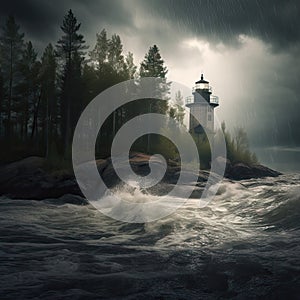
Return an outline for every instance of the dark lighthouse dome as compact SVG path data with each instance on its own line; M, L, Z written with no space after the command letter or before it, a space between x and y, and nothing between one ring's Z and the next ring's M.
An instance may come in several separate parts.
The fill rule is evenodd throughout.
M211 94L211 88L208 81L204 80L204 77L202 72L201 77L201 79L195 83L195 90L199 93L209 102L209 94Z
M208 84L209 82L205 80L204 81L204 76L205 75L201 74L201 79L198 81L194 83L198 84L200 83L204 83Z

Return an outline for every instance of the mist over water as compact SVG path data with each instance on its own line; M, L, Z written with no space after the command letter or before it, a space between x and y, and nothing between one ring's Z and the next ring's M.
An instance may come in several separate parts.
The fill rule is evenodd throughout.
M300 172L300 147L281 146L279 147L269 147L255 148L254 151L257 155L261 163L267 165L272 168L279 171L284 172Z
M37 201L1 199L0 226L1 249L0 254L1 263L0 272L0 299L7 299L166 299L213 299L227 297L236 299L285 297L296 298L300 291L300 174L289 174L274 178L237 182L223 181L216 198L205 208L198 208L198 200L191 199L181 208L171 215L156 222L141 224L130 224L116 221L106 217L89 205L77 205L66 203L67 195L60 199ZM146 195L138 190L120 190L118 195L129 201L155 201L156 196Z

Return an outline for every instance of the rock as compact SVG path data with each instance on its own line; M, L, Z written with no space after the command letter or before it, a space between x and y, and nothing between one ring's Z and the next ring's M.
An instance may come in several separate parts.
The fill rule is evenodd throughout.
M87 205L88 203L88 201L84 198L80 196L76 195L68 194L66 194L58 198L48 199L45 200L46 203L49 203L57 205L62 205L68 203L68 204L79 205Z
M256 165L252 167L255 174L256 173L257 176L254 178L269 177L279 177L277 176L281 175L283 174L275 170L273 170L265 166L261 165Z
M281 173L259 164L251 166L247 165L243 163L239 163L232 165L226 169L225 177L226 177L233 180L239 180L255 178L270 177L276 177L280 175L281 175Z
M80 190L74 177L72 178L59 178L48 173L43 169L45 161L45 159L40 157L28 157L28 158L12 163L5 165L0 168L0 195L5 195L14 199L27 199L38 200L48 198L57 198L67 194L82 195Z
M222 157L218 157L216 160L217 167L218 166L225 164L226 165L225 170L225 177L229 179L236 180L241 180L254 178L271 177L276 177L280 175L281 175L281 173L259 164L254 165L250 165L243 163L235 163L233 164L229 159Z
M229 169L227 169L225 175L227 178L236 180L247 179L251 178L252 172L252 168L249 167L249 166L242 163L238 163L234 165L231 165Z
M0 195L4 195L16 199L39 199L59 198L67 194L83 197L82 193L73 174L69 173L55 172L49 173L44 169L45 159L40 157L28 157L28 158L9 164L0 167ZM266 177L270 176L275 177L282 174L278 172L261 165L250 166L242 163L232 164L229 160L219 157L216 163L226 163L226 168L225 177L233 180L237 180ZM180 162L171 161L168 166L162 181L156 186L152 190L160 194L170 189L177 181L181 172L183 172L183 176L188 176L188 170L181 170ZM96 161L97 166L99 173L106 185L110 188L120 183L120 179L117 175L114 169L110 158ZM150 173L149 162L151 156L141 153L132 153L130 156L130 163L132 168L135 173L141 176L146 176ZM197 175L198 179L196 185L201 188L210 175L209 171L200 170ZM159 157L153 161L157 166L158 171L163 170L165 164ZM85 172L85 164L82 164L82 172ZM126 166L124 160L124 167Z

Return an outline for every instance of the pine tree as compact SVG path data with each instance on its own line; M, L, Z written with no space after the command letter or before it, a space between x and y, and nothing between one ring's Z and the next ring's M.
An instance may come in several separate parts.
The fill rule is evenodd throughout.
M164 65L164 61L161 57L158 47L155 45L149 48L149 50L140 66L140 77L155 77L160 78L162 82L150 88L154 94L155 99L143 99L142 105L137 105L136 108L139 114L146 113L155 113L166 114L168 110L168 103L167 101L170 88L170 83L167 82L166 75L168 71L166 66ZM147 152L151 154L152 145L159 145L161 137L152 137L149 133L142 143L147 145ZM140 84L140 88L143 89L143 84Z
M140 77L157 77L162 79L162 84L156 87L155 88L155 96L158 100L147 100L148 112L166 113L168 109L168 105L167 101L159 100L163 98L166 99L170 89L170 85L167 81L166 75L168 71L166 66L164 65L164 61L161 57L158 47L155 45L149 48L149 50L140 66Z
M137 93L137 85L136 83L138 79L137 77L138 75L136 71L137 71L137 66L134 64L133 53L129 52L128 53L125 58L125 74L126 80L130 79L135 81L133 81L127 84L127 89L130 97L134 97ZM137 113L137 105L135 101L134 102L130 102L125 105L124 110L124 114L125 118L124 118L123 122L125 122L134 117Z
M83 93L83 87L84 87L82 75L83 64L84 58L77 52L74 53L74 54L71 72L72 74L72 86L71 95L72 103L71 110L72 114L71 115L70 122L72 130L75 129L76 125L81 113L82 112L84 108Z
M16 104L16 112L19 117L20 123L20 135L22 140L26 140L28 133L29 128L29 124L30 118L33 123L34 117L35 112L36 114L37 103L39 98L40 88L40 80L39 76L40 68L40 62L37 61L37 54L33 47L32 43L29 41L27 44L22 56L22 60L19 67L22 78L18 88L20 95ZM32 123L32 127L36 124Z
M158 47L155 45L151 47L150 48L147 54L145 55L144 60L141 64L140 72L140 76L143 77L155 77L166 78L167 70L166 66L164 66L164 62L162 58L161 57Z
M20 26L16 24L15 20L13 16L9 16L2 30L2 34L0 40L0 49L2 60L2 73L4 93L4 99L3 104L5 108L5 133L7 138L10 139L11 137L12 121L13 109L16 93L16 89L19 65L21 61L24 44L23 40L24 34L19 32Z
M89 53L91 64L96 70L97 83L95 87L97 91L95 94L97 94L109 87L115 84L125 80L129 79L128 69L123 53L123 46L119 35L113 34L110 40L107 36L107 32L104 28L97 36L97 40L93 50Z
M169 108L169 113L170 117L175 119L175 120L181 124L183 124L183 122L185 114L185 110L183 106L184 105L183 98L183 97L180 90L176 92L175 97L174 105Z
M92 65L96 67L100 72L104 72L108 64L108 56L109 40L107 37L107 33L105 29L103 29L100 33L96 35L97 39L96 44L93 50L89 52L89 55L92 62Z
M4 106L3 108L4 99L4 95L3 82L1 66L1 60L0 62L0 139L2 138L3 134L3 114Z
M122 77L123 74L124 76L125 67L125 63L123 53L122 55L123 50L123 46L119 35L113 34L110 41L109 40L108 57L108 62L115 76Z
M120 82L134 78L136 71L136 67L133 62L133 54L129 53L127 57L124 56L123 51L123 46L119 35L113 34L111 38L108 38L106 30L104 28L97 36L97 40L93 50L89 52L90 60L90 66L85 66L84 71L85 84L89 95L96 95L108 88ZM118 128L120 128L129 115L131 108L129 104L118 109L109 117L107 119L103 125L100 135L101 144L102 148L110 148L109 144Z
M69 10L68 14L64 16L63 25L60 27L64 34L59 40L56 45L57 51L58 56L65 60L67 65L71 65L74 54L77 53L82 56L85 54L85 51L88 47L84 45L85 43L83 35L78 33L78 31L81 27L81 23L78 23L76 18L71 10Z
M136 75L137 66L134 64L133 53L129 51L125 59L126 68L127 76L128 74L128 79L134 79Z
M64 61L62 76L61 107L62 129L62 136L65 144L64 145L65 157L68 158L70 153L70 148L72 133L74 125L72 121L72 114L78 115L78 113L74 111L79 104L74 102L83 101L77 97L73 100L72 96L74 95L73 90L78 82L78 73L74 75L73 71L78 69L78 62L81 66L85 52L83 51L87 49L83 36L78 33L81 25L73 14L71 9L64 18L61 28L64 34L57 43L57 54Z
M104 28L98 35L97 33L97 38L96 43L93 50L89 52L90 59L91 63L91 66L94 70L94 72L89 72L89 76L94 75L96 80L92 80L91 84L89 84L89 89L94 96L98 94L107 88L115 84L116 82L113 72L113 67L110 62L109 64L108 55L109 57L110 40L107 36L107 32ZM86 71L90 71L87 68Z
M53 147L54 147L55 139L58 135L58 110L58 106L56 84L56 75L57 65L54 48L50 43L45 49L42 56L41 77L41 93L42 111L41 122L44 129L44 136L46 152L46 157L48 157Z

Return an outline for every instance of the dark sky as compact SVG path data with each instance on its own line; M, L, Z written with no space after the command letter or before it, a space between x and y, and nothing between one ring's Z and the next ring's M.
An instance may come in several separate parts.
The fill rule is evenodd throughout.
M2 24L8 14L14 14L26 35L40 52L48 42L55 43L61 34L59 26L66 11L71 7L82 25L81 30L90 46L94 46L95 34L105 27L109 34L116 33L120 35L126 51L132 51L135 56L135 61L138 65L151 44L158 44L169 71L169 79L192 86L202 71L211 83L215 92L220 98L221 103L217 111L218 119L227 121L228 127L232 129L236 126L243 126L247 129L253 146L271 147L276 146L295 147L300 145L300 101L299 97L300 87L300 4L299 0L190 0L186 1L156 0L126 0L100 1L88 0L63 1L27 0L19 1L14 0L0 2L0 20Z

